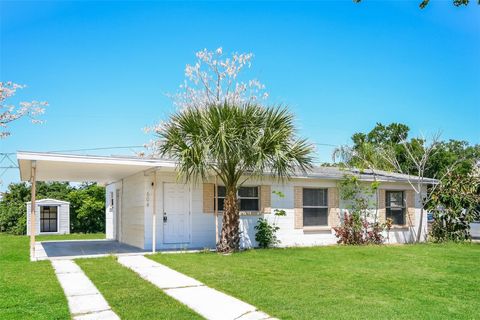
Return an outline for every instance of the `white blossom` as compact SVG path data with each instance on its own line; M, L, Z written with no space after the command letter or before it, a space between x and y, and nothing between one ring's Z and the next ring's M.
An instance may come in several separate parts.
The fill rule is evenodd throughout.
M8 124L23 117L29 117L33 124L42 123L44 122L37 118L45 112L45 108L49 104L44 101L21 102L17 105L13 104L9 104L5 101L16 94L17 90L25 88L25 85L20 85L9 81L7 82L0 82L0 128L3 128L0 132L0 138L8 137L11 133L8 129Z

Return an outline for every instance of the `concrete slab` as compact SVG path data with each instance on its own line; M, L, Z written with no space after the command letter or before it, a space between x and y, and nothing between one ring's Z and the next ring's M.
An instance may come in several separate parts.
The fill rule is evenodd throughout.
M253 312L257 309L249 304L206 286L202 286L198 287L182 288L164 290L165 293L180 301L204 317L211 320L219 320L236 319L249 312Z
M85 274L79 272L77 273L69 273L57 274L57 276L66 296L88 295L97 294L99 293L97 289L94 285L88 278Z
M204 285L202 283L194 279L149 259L148 259L143 256L124 256L122 257L118 257L118 262L123 265L137 272L141 277L154 284L161 289L173 288Z
M145 253L145 250L112 240L75 240L73 241L50 241L38 242L36 243L35 260L43 260L48 259L52 260L63 259L69 259L85 257L103 256L113 254L138 254Z
M259 320L270 319L269 315L259 311L253 306L226 294L206 286L202 283L196 280L143 256L124 256L118 258L118 262L136 272L143 278L160 288L168 295L181 302L207 319L214 320L233 320L237 319L248 320Z
M56 273L58 274L67 273L78 273L82 272L81 268L75 263L73 261L69 260L59 260L52 264Z
M68 302L70 312L74 319L120 319L111 309L107 302L95 286L76 263L71 260L53 260L51 262L59 282L63 289Z
M75 315L91 313L102 311L112 310L111 309L106 301L100 293L98 294L89 295L71 296L67 297L69 308L72 315Z
M120 320L120 319L113 311L109 310L105 311L104 311L93 313L82 315L76 316L72 319L77 320Z

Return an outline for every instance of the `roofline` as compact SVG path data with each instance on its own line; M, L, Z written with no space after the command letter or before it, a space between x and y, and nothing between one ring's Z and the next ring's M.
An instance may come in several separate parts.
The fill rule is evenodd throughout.
M57 203L70 204L70 202L62 200L55 199L51 198L46 198L42 199L36 200L37 205L39 203L48 202ZM31 201L29 201L25 203L27 204L31 204Z
M175 167L175 161L163 159L153 159L155 158L148 159L136 157L103 156L89 155L77 155L45 152L17 151L17 161L24 160L30 161L41 160L53 161L72 162L76 162L106 164L135 165L141 166L162 167Z
M87 155L78 155L47 152L17 151L17 160L20 167L20 161L24 160L31 161L37 160L71 162L79 163L102 164L129 165L148 166L153 169L159 167L176 168L177 162L171 159L149 158L143 158L130 156L109 156ZM340 171L344 171L344 175L358 175L361 181L366 181L371 182L375 181L384 182L403 182L407 183L411 181L418 183L419 178L415 176L379 170L372 172L368 170L351 169L338 167L326 167ZM300 172L290 178L320 179L329 180L340 180L343 176L337 176L313 172L305 173ZM440 180L429 178L424 178L423 184L437 184ZM264 175L268 176L273 174L265 171Z

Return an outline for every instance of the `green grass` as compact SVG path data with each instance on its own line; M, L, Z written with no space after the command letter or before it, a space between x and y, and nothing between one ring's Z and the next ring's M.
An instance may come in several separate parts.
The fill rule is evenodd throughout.
M348 247L333 246L328 247L256 250L225 256L212 253L186 254L159 254L148 257L198 279L206 284L246 301L273 316L284 319L478 319L480 307L480 244L447 244L443 245L414 245L392 246Z
M89 233L85 234L81 233L72 233L74 234L54 235L39 235L35 237L36 241L45 241L66 240L88 240L101 239L105 239L105 234L103 233Z
M112 308L121 319L201 319L201 317L182 304L167 295L160 289L141 278L132 271L118 263L114 257L105 257L107 258L85 259L77 259L76 262L93 282L109 303Z
M70 319L67 302L62 289L59 284L49 261L30 262L29 257L29 238L25 236L21 236L5 235L0 233L0 319Z

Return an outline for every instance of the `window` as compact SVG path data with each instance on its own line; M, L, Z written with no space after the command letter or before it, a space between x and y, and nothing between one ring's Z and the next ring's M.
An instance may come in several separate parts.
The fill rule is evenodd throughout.
M259 211L259 192L258 187L240 187L237 194L238 199L239 203L239 207L240 211ZM224 202L226 195L226 188L223 186L218 186L218 210L223 211L224 206Z
M321 189L303 188L303 226L328 226L328 189Z
M41 206L40 209L40 231L43 232L57 232L57 206Z
M398 225L405 225L405 210L404 191L386 191L386 218L390 218L393 220L393 224Z

